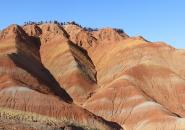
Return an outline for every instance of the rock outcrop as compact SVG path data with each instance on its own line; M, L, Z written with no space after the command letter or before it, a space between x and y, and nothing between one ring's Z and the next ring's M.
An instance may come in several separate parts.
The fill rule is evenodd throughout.
M12 25L0 32L0 129L11 130L17 129L22 130L49 130L53 129L62 130L70 129L81 130L91 129L108 130L154 130L158 129L163 130L174 130L185 129L185 69L185 51L176 49L162 42L151 42L140 36L136 37L130 37L125 33L115 29L107 28L89 31L75 24L70 23L66 25L52 24L30 25L26 25L22 27L18 25Z
M73 99L71 97L66 91L63 86L61 86L52 68L46 68L47 64L43 60L44 51L41 56L39 50L43 51L42 50L42 46L50 42L51 39L48 39L45 44L45 30L49 38L56 34L49 33L44 29L48 27L47 26L51 26L54 33L59 33L63 41L63 33L57 32L55 26L57 25L48 25L43 27L41 39L44 39L40 46L35 46L36 43L32 43L31 37L29 37L21 27L17 25L13 25L4 30L0 42L0 48L5 51L0 55L0 110L0 115L2 122L2 128L7 129L47 129L71 127L75 127L83 129L118 129L122 128L119 125L109 122L102 118L98 117L81 107L73 103ZM55 53L54 49L51 53ZM66 46L69 46L65 41ZM20 35L19 31L23 34Z

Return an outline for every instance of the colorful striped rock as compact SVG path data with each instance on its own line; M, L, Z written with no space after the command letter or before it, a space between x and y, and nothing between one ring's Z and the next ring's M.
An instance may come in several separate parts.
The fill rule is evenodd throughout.
M185 51L170 46L162 42L153 43L140 36L136 37L129 37L123 30L109 28L97 29L84 28L74 23L70 23L62 25L51 23L46 23L42 24L33 24L21 26L13 24L0 32L0 129L11 130L98 130L185 130Z

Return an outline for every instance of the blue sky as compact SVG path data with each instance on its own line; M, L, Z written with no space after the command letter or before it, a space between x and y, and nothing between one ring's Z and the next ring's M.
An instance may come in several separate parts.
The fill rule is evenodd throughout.
M48 20L69 21L73 20L82 25L82 26L95 27L101 28L102 27L111 27L122 28L127 33L131 36L140 35L151 41L162 41L166 42L171 45L178 48L185 48L185 0L2 0L0 4L0 29L2 29L9 25L13 23L22 24L26 21L32 20L33 21Z

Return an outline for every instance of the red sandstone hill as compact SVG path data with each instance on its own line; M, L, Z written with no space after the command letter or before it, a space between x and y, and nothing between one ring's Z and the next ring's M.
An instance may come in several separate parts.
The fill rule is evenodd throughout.
M50 130L54 129L61 130L89 130L93 129L104 130L154 130L158 129L163 130L181 130L185 129L185 65L185 51L176 49L164 43L160 42L155 43L148 41L142 37L130 37L125 33L115 29L107 28L89 31L75 24L70 23L65 25L51 24L34 24L22 26L12 25L0 32L0 129L11 130Z

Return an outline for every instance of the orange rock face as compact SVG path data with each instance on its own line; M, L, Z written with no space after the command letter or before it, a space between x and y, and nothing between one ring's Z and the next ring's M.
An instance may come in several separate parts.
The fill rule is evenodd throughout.
M17 25L12 25L5 29L0 34L0 128L8 130L14 129L27 130L75 129L76 130L80 129L119 130L154 130L158 129L163 130L181 130L185 129L185 100L184 96L185 90L185 51L176 49L162 42L154 43L146 40L142 37L130 37L126 34L115 29L107 28L92 31L88 31L74 24L69 24L61 26L57 24L42 24L40 25L27 25L22 27Z

